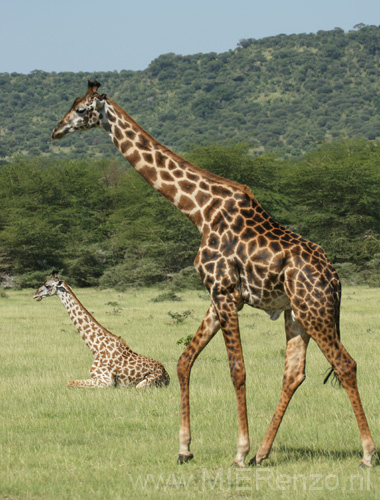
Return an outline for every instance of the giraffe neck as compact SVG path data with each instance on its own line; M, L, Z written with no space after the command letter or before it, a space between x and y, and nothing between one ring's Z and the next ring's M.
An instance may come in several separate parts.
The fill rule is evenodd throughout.
M57 294L65 307L70 317L83 340L95 356L99 351L99 347L106 338L114 338L116 337L99 324L91 314L86 310L65 282L65 286L62 286L57 289Z
M232 181L227 180L193 165L166 148L156 141L113 101L107 97L105 101L105 116L103 116L102 126L108 133L114 144L128 161L151 186L165 197L174 205L202 231L205 220L205 212L213 203L216 198L231 195L231 190L238 189L247 192L248 188Z

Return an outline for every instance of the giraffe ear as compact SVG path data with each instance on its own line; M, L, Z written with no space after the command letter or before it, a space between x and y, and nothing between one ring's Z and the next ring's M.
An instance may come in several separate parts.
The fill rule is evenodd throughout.
M104 100L105 102L107 98L106 94L101 94L103 95L94 95L93 104L94 102L95 108L95 109L99 111L103 109L104 107Z
M88 81L88 88L86 94L87 95L91 94L92 95L96 93L97 93L98 88L102 85L99 82L95 81Z

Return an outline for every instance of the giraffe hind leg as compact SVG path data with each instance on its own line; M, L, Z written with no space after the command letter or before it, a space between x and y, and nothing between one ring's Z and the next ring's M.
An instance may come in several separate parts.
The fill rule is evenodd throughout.
M74 388L99 388L110 387L114 385L114 381L112 378L106 379L96 378L92 378L94 379L78 380L73 380L68 382L67 387Z
M302 325L309 336L313 338L332 367L346 391L352 406L359 430L363 449L363 457L361 464L371 467L371 458L375 452L375 447L361 402L357 385L356 372L356 364L344 347L340 339L339 326L340 292L340 286L336 276L327 268L323 269L326 275L318 277L305 267L306 270L302 270L297 274L292 270L286 274L285 287L295 316Z
M320 300L318 304L314 301L315 306L323 307L325 311L325 316L317 315L309 311L303 314L295 312L306 331L315 341L333 369L346 391L352 406L359 430L361 438L363 451L363 456L361 464L370 467L372 458L375 452L375 447L361 401L357 385L356 370L356 363L344 347L340 339L337 331L336 322L337 318L334 312L334 301L327 295L324 302Z
M300 323L293 318L292 311L285 311L285 318L286 340L287 342L285 364L282 388L280 399L266 434L255 456L249 463L249 465L260 465L262 461L268 457L280 425L291 398L296 390L305 379L305 363L307 347L310 339L303 328Z
M334 342L326 344L326 343L317 339L317 343L325 356L332 366L341 383L345 389L350 400L360 433L363 451L363 457L360 464L371 468L372 457L375 453L375 447L361 401L357 384L357 379L356 375L357 367L356 363L349 354L341 342L336 338Z

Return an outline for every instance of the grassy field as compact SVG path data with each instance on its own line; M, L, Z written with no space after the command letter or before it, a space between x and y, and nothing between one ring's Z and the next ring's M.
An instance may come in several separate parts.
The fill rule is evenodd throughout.
M125 292L87 290L75 290L78 297L100 322L114 333L122 336L134 350L162 361L171 376L169 388L141 390L119 388L92 390L65 388L68 380L86 378L93 357L77 333L58 297L48 298L39 303L32 300L32 291L10 291L0 299L1 322L0 339L0 499L93 500L209 498L214 499L248 498L271 499L380 498L380 468L360 469L361 445L358 431L346 393L342 389L322 383L328 364L313 341L308 349L307 378L292 400L277 437L270 457L260 468L238 469L230 467L236 451L237 432L235 398L222 336L218 335L200 356L193 369L191 383L192 428L194 460L183 466L177 466L179 419L179 388L176 375L176 364L183 348L177 341L196 331L209 304L207 293L194 291L181 294L181 302L152 302L161 292L155 288ZM252 457L265 433L280 394L285 348L283 318L274 323L262 312L246 308L239 314L247 373L247 390ZM380 448L379 351L380 327L380 289L346 287L343 294L341 330L344 344L358 364L359 388L375 442ZM181 323L184 311L192 311Z

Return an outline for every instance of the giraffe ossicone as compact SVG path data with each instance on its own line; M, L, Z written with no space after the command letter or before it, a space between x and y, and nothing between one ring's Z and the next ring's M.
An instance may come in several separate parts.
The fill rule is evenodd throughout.
M134 352L121 337L114 335L96 321L94 317L84 307L72 291L71 287L55 273L35 292L33 298L39 302L46 297L57 295L62 302L81 337L94 355L94 361L90 369L91 379L70 381L67 387L93 388L97 387L126 386L133 386L137 388L152 386L160 387L169 385L170 378L164 367L160 362Z
M101 84L89 81L85 96L77 99L52 133L53 140L63 138L67 133L99 127L105 130L119 151L150 185L165 197L196 225L201 234L201 243L194 264L211 296L211 305L197 332L179 359L177 369L181 393L181 411L179 463L192 459L191 451L189 382L191 369L196 358L218 331L222 330L228 355L231 376L237 398L238 430L238 444L234 464L243 467L250 448L246 404L245 369L237 314L245 304L266 311L274 320L284 311L286 338L286 357L281 396L265 437L250 464L260 464L269 454L282 419L293 394L305 378L305 359L310 337L316 342L344 387L350 400L360 432L363 450L362 464L370 466L375 448L358 392L356 377L356 364L344 347L340 339L339 322L341 290L340 280L322 248L280 225L267 214L247 187L203 170L180 157L159 143L110 98L97 92Z

